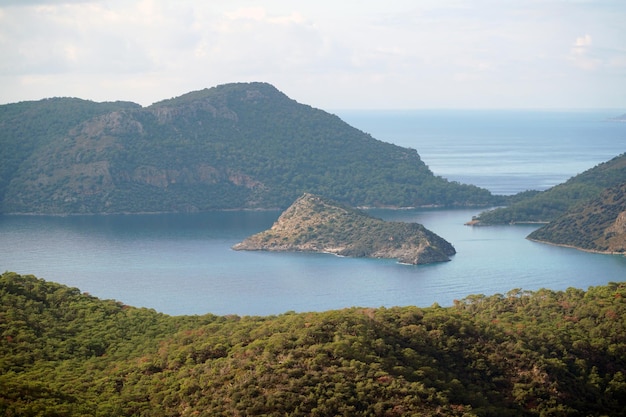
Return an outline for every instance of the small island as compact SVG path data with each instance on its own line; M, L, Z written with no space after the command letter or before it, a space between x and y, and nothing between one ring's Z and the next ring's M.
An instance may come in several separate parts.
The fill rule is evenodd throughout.
M450 243L418 223L390 222L375 218L361 211L316 195L305 193L283 212L270 229L256 234L233 246L233 250L253 250L332 253L341 256L397 259L399 262L414 265L448 261L457 252Z
M626 113L619 116L608 119L611 121L620 122L626 122Z

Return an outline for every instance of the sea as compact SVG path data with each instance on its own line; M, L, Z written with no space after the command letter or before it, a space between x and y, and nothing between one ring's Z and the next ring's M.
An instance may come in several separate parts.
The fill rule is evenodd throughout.
M585 288L626 280L626 256L590 253L528 241L525 237L538 225L471 227L463 225L482 210L478 209L432 209L370 210L371 215L385 219L421 223L453 244L457 251L450 262L417 266L401 264L393 260L344 258L328 254L251 252L233 251L230 247L250 235L270 227L279 215L279 211L238 211L174 214L83 216L0 216L0 269L39 277L77 288L98 298L113 299L128 305L152 309L170 315L227 314L265 316L292 312L322 311L352 307L447 306L472 294L503 294L517 290ZM498 194L510 195L527 189L545 190L626 151L626 124L608 120L623 113L617 110L555 111L487 110L343 110L333 112L350 124L380 140L415 149L434 174L454 181L478 185Z

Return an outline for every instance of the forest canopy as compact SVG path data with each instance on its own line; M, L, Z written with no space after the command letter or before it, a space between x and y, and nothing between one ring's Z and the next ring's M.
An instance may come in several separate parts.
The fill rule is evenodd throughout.
M293 313L264 317L216 316L168 316L146 308L135 308L113 300L101 300L73 288L26 275L9 272L0 275L0 412L4 415L89 416L274 415L313 416L341 415L370 416L430 415L451 416L583 416L626 416L626 282L582 289L569 288L565 291L512 289L507 294L469 295L448 307L351 308L323 312Z

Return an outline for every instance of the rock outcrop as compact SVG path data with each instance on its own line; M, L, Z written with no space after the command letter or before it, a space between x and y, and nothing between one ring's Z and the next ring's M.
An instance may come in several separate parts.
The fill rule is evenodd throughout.
M295 251L331 253L342 256L357 257L387 258L396 259L401 263L420 264L448 261L456 252L451 244L422 225L415 223L389 222L372 217L363 212L313 194L304 194L285 210L269 230L256 234L235 245L233 250Z

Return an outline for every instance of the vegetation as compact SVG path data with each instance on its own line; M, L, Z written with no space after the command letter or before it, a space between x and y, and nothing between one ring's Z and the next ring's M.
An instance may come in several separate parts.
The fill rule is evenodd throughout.
M4 200L7 188L13 179L22 175L19 171L23 164L39 149L55 141L62 140L72 128L85 121L102 114L128 109L140 108L139 105L127 102L99 103L73 98L52 98L34 102L23 102L7 105L0 105L0 147L3 151L0 155L0 203Z
M587 250L612 253L624 253L626 249L626 182L618 186L607 189L597 198L588 203L577 206L547 225L535 231L529 235L530 239L561 245L565 245Z
M617 186L626 182L626 153L625 153L571 178L567 181L542 192L527 192L514 197L509 206L481 213L476 219L482 225L534 222L549 222L564 214L576 205L586 203L597 197L607 188Z
M305 192L321 194L353 206L408 206L439 205L443 206L492 205L501 201L486 190L445 180L434 175L422 161L416 151L382 142L350 126L335 116L293 101L270 85L261 83L226 85L194 92L144 108L126 103L98 104L72 99L47 100L0 106L1 146L12 151L3 153L0 190L0 213L63 213L170 212L241 208L284 208Z
M451 244L418 223L390 222L375 218L359 210L354 209L325 198L305 193L284 212L270 229L254 235L233 247L237 250L302 251L332 253L343 256L360 257L394 258L404 263L419 264L447 261L457 252Z
M133 308L114 301L100 300L72 288L9 272L0 275L0 412L6 416L152 416L288 415L297 416L357 415L369 416L419 415L460 416L626 416L626 282L581 290L553 291L543 289L535 292L514 289L505 295L472 295L449 307L352 308L318 313L289 313L270 317L166 316L152 310Z

